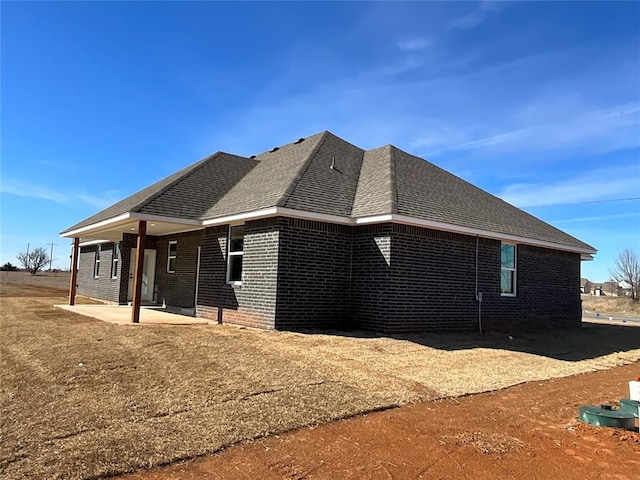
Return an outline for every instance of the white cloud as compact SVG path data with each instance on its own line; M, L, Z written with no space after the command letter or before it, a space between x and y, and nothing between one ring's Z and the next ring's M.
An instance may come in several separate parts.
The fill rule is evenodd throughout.
M102 195L94 195L83 192L67 191L63 193L42 185L4 177L0 185L0 191L4 194L13 195L28 198L32 198L46 200L62 204L68 204L74 201L80 201L94 207L102 209L114 203L119 199L117 191L110 191L106 192Z
M77 198L86 203L90 205L98 208L103 209L111 205L120 199L118 196L116 191L109 191L103 195L99 196L83 193L76 193Z
M5 177L0 184L0 192L7 194L29 198L35 198L49 200L58 203L65 203L68 199L67 195L44 186L43 185L11 179Z
M433 45L433 41L426 37L412 37L410 38L404 38L397 41L396 44L398 48L404 51L415 51L422 50Z
M506 187L496 195L509 203L521 208L568 204L601 200L640 196L640 167L636 165L632 166L593 170L574 178L554 182L536 183L516 183Z
M640 212L631 213L615 214L598 216L588 217L581 217L568 219L558 220L552 220L548 223L555 224L569 223L588 222L592 222L606 220L610 220L626 218L640 217Z
M449 29L468 29L479 25L485 21L490 12L498 12L502 7L501 2L484 1L479 3L478 7L464 15L455 18L449 25Z
M640 103L635 102L616 106L608 109L592 111L572 120L563 120L524 128L457 144L428 153L429 156L437 156L447 152L455 152L476 150L509 152L510 151L538 151L579 148L592 154L604 153L625 148L640 147L640 137L637 132L640 121Z

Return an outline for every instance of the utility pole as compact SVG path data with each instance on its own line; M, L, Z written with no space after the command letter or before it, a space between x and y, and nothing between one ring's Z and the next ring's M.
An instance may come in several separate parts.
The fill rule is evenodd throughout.
M29 269L29 252L30 244L29 242L27 246L26 257L26 267L28 271Z
M59 245L52 242L50 243L48 243L46 244L51 246L50 255L50 266L49 271L53 270L52 269L53 251L54 246L57 245Z

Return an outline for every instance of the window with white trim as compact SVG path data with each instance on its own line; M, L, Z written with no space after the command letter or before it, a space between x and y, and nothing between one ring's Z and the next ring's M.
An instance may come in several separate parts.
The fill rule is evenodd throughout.
M100 244L96 245L94 260L94 277L97 278L99 277L100 266L101 246Z
M508 296L516 296L516 245L502 242L501 245L501 295Z
M232 283L242 283L243 246L244 240L244 225L239 225L230 227L228 241L228 255L227 278L227 282Z
M113 246L112 256L111 271L111 277L113 278L117 278L118 263L120 258L120 247L119 243L115 242Z
M167 269L167 273L175 273L175 270L177 258L177 241L170 241L168 245L168 252Z

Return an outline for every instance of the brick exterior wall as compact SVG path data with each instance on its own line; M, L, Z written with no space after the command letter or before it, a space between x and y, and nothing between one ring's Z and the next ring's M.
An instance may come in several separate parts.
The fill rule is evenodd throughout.
M173 307L191 309L195 307L195 296L197 261L197 250L201 243L202 231L186 232L172 235L157 237L156 250L156 269L155 273L156 297L157 303ZM169 241L176 241L176 250L175 273L167 273L168 251Z
M500 296L500 241L421 228L392 224L351 227L304 220L280 218L246 223L243 285L235 286L226 284L226 247L228 226L207 229L204 233L198 315L221 321L258 327L297 330L317 328L362 329L392 333L435 331L474 331L479 329L479 306L476 300L476 240L478 251L478 291L483 293L481 316L483 330L579 326L581 319L579 288L580 255L521 245L517 246L517 297Z
M582 311L579 287L580 275L580 258L579 254L525 245L517 245L517 284L515 297L503 297L498 294L483 300L483 314L487 328L514 331L536 328L551 328L580 327ZM500 255L499 251L494 254L499 261Z
M297 330L317 328L345 329L350 327L349 320L349 283L351 263L351 228L347 226L298 219L280 218L278 223L279 227L279 258L277 276L276 329Z
M120 275L121 265L118 265L118 278L112 278L111 273L111 267L113 255L113 243L106 243L101 245L99 277L95 278L94 273L95 253L98 245L80 247L77 283L78 287L77 294L110 302L118 303L120 287Z
M202 237L201 261L197 311L197 316L220 322L226 322L255 327L271 329L275 327L275 320L279 231L278 218L246 222L243 252L243 285L232 285L227 283L227 248L229 225L206 228Z
M116 278L111 277L111 268L114 243L101 243L101 263L99 277L95 278L93 274L96 245L80 247L78 271L78 294L118 304L127 304L127 300L131 255L131 251L136 248L137 235L125 233L120 243L120 256L116 272ZM147 236L146 249L156 249L157 239L152 236Z
M476 241L478 252L478 291L482 292L481 318L484 330L497 329L515 331L521 329L580 326L581 306L579 291L580 257L576 254L525 245L517 245L517 296L500 296L500 241L395 224L348 226L288 218L272 218L246 222L245 227L242 285L227 284L227 257L228 225L163 237L148 237L147 248L156 250L156 282L157 300L173 307L193 308L196 282L197 248L202 246L197 309L197 316L212 320L256 327L292 330L321 329L362 329L392 333L477 330L479 318L476 296ZM113 244L102 244L100 278L93 278L94 246L81 247L78 293L113 302L126 303L131 249L135 247L136 235L125 234L121 243L121 260L118 267L118 278L112 279L110 273ZM177 239L176 273L166 273L168 242Z
M477 316L478 306L475 297L475 261L476 241L474 237L427 229L393 224L391 242L391 276L390 287L387 295L390 302L390 315L382 330L388 332L450 331L463 330L471 330L477 328Z
M391 261L391 242L392 228L391 224L355 227L352 233L352 258L350 298L350 323L353 328L361 328L377 331L383 330L391 315L391 306L394 302L393 293L390 288L392 284Z

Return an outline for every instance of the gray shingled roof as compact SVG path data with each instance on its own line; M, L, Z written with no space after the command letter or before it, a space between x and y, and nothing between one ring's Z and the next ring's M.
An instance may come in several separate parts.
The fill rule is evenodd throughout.
M198 219L208 206L216 202L227 193L229 189L248 173L258 162L254 160L221 152L217 152L171 175L64 230L62 234L112 218L128 212L137 212L186 219Z
M137 212L176 218L206 220L273 207L285 207L296 210L354 218L386 214L398 214L428 221L549 242L594 251L592 247L419 157L413 156L390 145L365 151L326 131L261 154L250 159L220 152L202 160L67 229L63 233L129 212Z
M398 214L475 229L522 237L593 250L592 247L556 228L438 167L418 157L413 156L391 146L395 160L395 170Z

